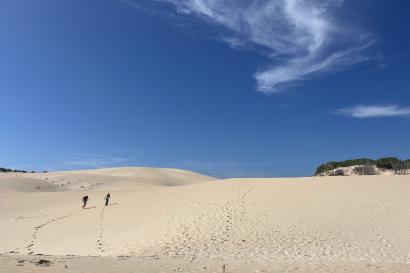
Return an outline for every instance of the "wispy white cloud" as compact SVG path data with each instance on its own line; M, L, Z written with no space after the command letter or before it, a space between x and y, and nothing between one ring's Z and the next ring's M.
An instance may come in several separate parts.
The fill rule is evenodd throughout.
M77 167L82 168L97 168L110 167L121 166L131 161L133 159L129 157L124 157L108 155L94 154L71 153L64 155L65 160L61 163L65 166Z
M200 161L187 160L174 164L169 164L169 165L177 168L186 169L202 173L216 177L221 178L249 177L274 177L278 174L271 168L276 166L278 162L249 162L227 161L220 161L206 162Z
M332 17L332 12L343 5L344 0L156 0L152 2L164 2L174 5L179 13L198 17L212 24L222 26L230 32L222 39L235 47L249 45L263 47L272 61L270 66L259 70L255 75L258 90L267 93L276 93L283 90L287 85L307 79L315 74L345 69L355 64L367 61L367 57L362 55L362 51L373 43L364 33L350 29L341 22ZM133 0L139 2L144 0Z
M375 105L360 105L349 108L346 108L338 110L337 113L355 118L368 118L389 117L410 117L410 107L401 107L397 105L389 105L385 106Z

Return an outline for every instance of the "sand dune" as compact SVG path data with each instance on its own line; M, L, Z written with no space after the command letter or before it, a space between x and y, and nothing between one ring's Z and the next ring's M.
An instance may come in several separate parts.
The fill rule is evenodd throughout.
M55 184L32 177L27 176L23 176L20 174L16 174L0 174L0 191L6 191L29 192L40 192L45 191L52 192L64 190L62 188Z
M9 188L18 191L62 191L81 190L85 191L90 190L126 190L149 186L180 186L217 180L211 177L194 172L176 169L164 168L128 167L122 168L114 168L87 170L58 172L42 173L12 173L0 174L0 188Z
M410 181L408 176L326 177L283 179L238 179L218 180L190 172L167 169L123 168L86 171L40 174L30 174L15 178L6 175L0 176L0 269L9 272L35 272L40 269L55 273L64 268L65 272L200 272L354 272L410 272ZM50 260L53 264L45 269L32 263L41 258ZM86 192L91 198L86 210L80 208L81 197ZM108 188L112 196L111 206L103 207L103 198ZM35 180L48 191L35 190ZM32 190L23 190L21 185L27 182ZM81 188L84 183L101 184Z

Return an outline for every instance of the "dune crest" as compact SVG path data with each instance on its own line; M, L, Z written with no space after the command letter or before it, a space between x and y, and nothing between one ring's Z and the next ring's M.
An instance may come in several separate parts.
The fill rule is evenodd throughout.
M218 180L212 177L190 171L167 168L127 167L111 168L71 171L40 173L8 173L0 174L0 187L6 187L6 180L12 179L18 182L9 184L10 189L26 191L62 191L81 190L83 191L95 189L104 190L117 190L132 189L150 186L182 186L213 181ZM14 186L20 183L27 186L22 187Z

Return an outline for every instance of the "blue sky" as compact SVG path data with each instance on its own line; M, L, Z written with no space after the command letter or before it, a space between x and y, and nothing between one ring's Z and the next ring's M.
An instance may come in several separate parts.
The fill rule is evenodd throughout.
M361 1L322 0L314 1L288 0L123 0L76 0L64 1L42 0L3 0L0 4L0 112L2 123L0 134L0 166L33 170L61 170L123 166L148 166L184 168L221 177L309 176L322 162L360 157L396 156L410 159L410 38L407 27L410 23L407 13L410 5L402 1L365 0Z

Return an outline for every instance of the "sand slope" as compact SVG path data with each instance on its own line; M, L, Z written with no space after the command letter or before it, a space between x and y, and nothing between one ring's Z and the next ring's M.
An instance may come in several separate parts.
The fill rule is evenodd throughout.
M125 167L122 168L113 168L89 170L73 171L42 173L37 173L33 174L29 173L0 173L0 190L6 188L17 191L67 191L80 190L84 191L93 190L125 190L143 188L147 186L179 186L212 181L217 179L194 172L177 169L165 168Z
M54 184L47 181L40 180L36 178L30 177L25 177L18 174L0 174L0 192L12 191L23 192L41 192L45 191L54 192L64 190L64 189Z
M187 172L166 170L157 175L154 170L136 169L108 170L32 175L26 175L43 182L46 177L51 185L63 177L72 181L71 186L59 186L55 192L36 192L10 191L10 181L0 177L2 188L0 192L0 252L5 264L12 264L13 255L19 255L28 261L34 254L49 254L57 264L58 257L71 257L65 255L76 255L75 260L80 264L85 261L99 263L102 256L112 260L112 266L118 265L118 257L127 262L120 262L126 269L128 264L136 272L176 271L220 271L224 264L233 272L323 272L332 268L331 272L393 272L410 272L410 180L408 176L326 177L288 179L233 179L216 181L211 178ZM79 177L85 181L97 175L103 181L100 185L77 191L73 185ZM103 198L107 188L111 190L112 202L109 207L103 207ZM91 198L86 210L80 208L81 195L86 192ZM115 272L108 266L101 268L99 272ZM150 176L156 183L140 182ZM165 179L178 187L169 187L167 182L160 179ZM95 256L93 261L80 257ZM177 180L186 173L188 177Z

